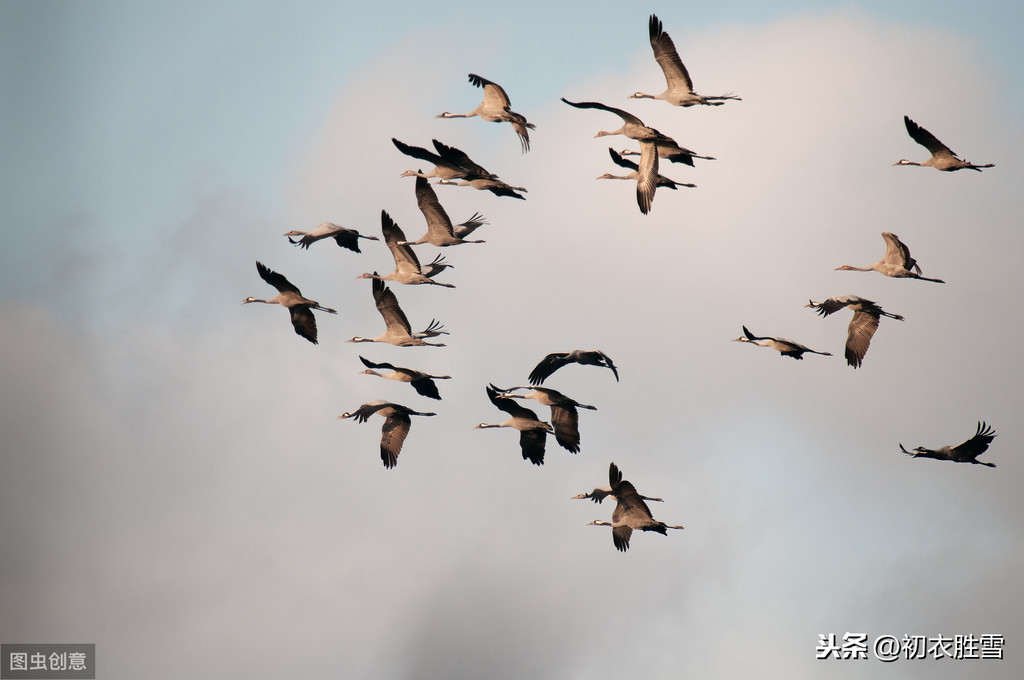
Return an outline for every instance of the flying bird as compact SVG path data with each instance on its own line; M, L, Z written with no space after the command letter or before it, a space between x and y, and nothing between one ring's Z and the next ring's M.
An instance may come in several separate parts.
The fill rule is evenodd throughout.
M694 167L694 159L713 160L717 159L709 156L700 155L680 145L670 138L665 137L664 139L659 139L657 146L659 158L674 163L682 163L687 166ZM641 155L640 151L625 149L620 152L621 156Z
M469 186L478 190L485 190L489 191L497 196L505 196L525 200L525 198L516 192L528 192L525 188L510 185L500 180L493 178L475 178L471 179L459 180L441 179L436 183L444 185Z
M622 479L622 475L613 462L609 469L611 495L615 496L617 503L612 515L612 522L595 520L588 525L607 526L612 528L613 543L618 551L623 552L628 551L631 535L634 530L651 531L667 536L667 529L683 530L684 526L672 526L654 519L650 510L631 482Z
M828 356L833 356L828 352L822 352L811 349L801 344L787 339L768 336L754 336L744 324L743 329L744 336L734 339L734 341L745 342L751 343L759 346L772 348L780 352L780 355L784 357L788 356L801 361L804 353L810 353Z
M492 179L497 177L470 159L467 154L456 148L445 145L436 139L432 140L436 153L420 147L410 146L392 137L393 144L403 153L418 159L433 163L435 167L431 172L425 174L420 171L408 170L402 173L401 177L414 176L426 178L435 177L442 179L474 179L479 178Z
M439 247L444 247L466 243L485 243L481 240L466 240L465 237L478 227L487 222L479 213L475 213L470 219L458 225L459 229L458 234L448 215L440 203L435 191L426 178L418 176L415 183L415 192L418 206L427 223L427 232L416 241L407 242L403 241L402 244L415 245L426 243Z
M461 114L444 112L435 117L442 118L465 118L477 116L487 121L494 122L509 122L519 137L523 153L529 152L530 148L529 130L535 128L534 124L528 122L524 116L511 110L511 104L508 95L500 85L474 74L468 74L469 82L475 86L483 88L484 92L483 100L475 109L467 113Z
M668 144L675 144L674 140L655 129L646 125L640 118L626 111L597 102L572 102L562 97L561 101L576 108L604 110L619 116L624 123L621 127L612 131L599 131L594 137L610 136L621 134L631 139L639 141L645 140Z
M511 398L499 396L500 390L490 384L486 389L489 400L498 408L511 416L507 420L499 424L479 424L473 429L480 429L509 427L520 431L520 445L523 459L528 460L535 465L543 465L547 433L552 432L552 427L549 423L540 421L535 412L521 405Z
M411 425L411 416L435 416L434 412L419 412L398 404L381 400L377 400L362 404L356 411L343 413L337 420L353 418L360 423L365 423L372 414L379 414L385 418L380 443L381 458L385 467L389 469L395 467L404 442L409 432Z
M422 331L412 334L411 326L394 293L387 287L382 279L378 277L372 279L372 292L377 310L385 320L386 328L384 333L374 338L368 338L357 336L352 338L347 342L383 342L398 346L431 346L444 347L444 343L434 343L428 342L424 339L447 333L441 324L434 320Z
M917 447L912 451L907 451L900 442L900 448L903 452L916 458L929 458L941 460L947 460L960 463L972 463L992 467L997 467L993 463L978 461L977 457L986 451L996 435L990 426L987 426L985 422L979 422L975 435L958 445L954 446L944 446L934 450L921 447Z
M888 277L903 278L911 278L944 284L943 280L921 276L921 270L916 261L910 254L909 248L893 233L885 232L881 233L886 243L886 251L882 259L868 267L864 268L847 265L840 266L836 270L855 271L876 271Z
M431 284L449 288L455 288L453 284L438 282L424 274L418 258L410 245L406 240L405 234L385 210L381 210L382 232L386 243L392 254L395 264L395 270L383 277L375 272L362 274L356 278L368 278L392 281L408 285ZM442 271L438 269L435 273Z
M610 467L610 472L611 484L608 486L595 488L591 492L578 494L572 497L572 499L589 499L596 503L602 503L606 497L610 497L615 498L616 489L622 484L622 474L613 462ZM649 501L663 502L663 498L650 497L639 495L642 500Z
M328 222L323 222L310 231L292 230L284 234L293 245L298 245L304 249L308 249L311 244L326 238L333 238L339 246L357 252L361 252L358 241L359 238L374 240L380 240L375 236L361 235L357 230ZM292 240L293 236L302 236L300 240Z
M616 175L609 173L602 174L596 179L612 179L633 180L637 181L637 202L643 215L649 213L656 188L663 187L676 190L679 185L692 188L697 185L685 183L678 183L661 175L658 171L658 157L655 151L656 145L650 142L641 142L641 159L639 164L624 158L618 153L609 147L609 153L613 161L621 167L631 170L627 175Z
M596 410L594 406L582 404L556 390L549 388L526 386L517 386L505 389L498 388L501 393L497 396L518 399L533 399L543 405L549 406L550 410L551 420L556 440L560 446L573 453L580 452L580 435L578 427L578 413L577 408ZM515 390L530 390L524 394L516 394Z
M265 265L257 261L256 265L258 273L263 280L278 290L278 295L269 299L260 299L252 297L246 297L241 304L257 302L268 304L278 304L286 307L289 311L292 324L296 333L317 345L317 326L312 310L316 310L336 314L336 310L322 306L318 302L303 297L299 289L284 276L272 270Z
M825 317L846 307L853 311L853 316L848 327L848 333L845 349L845 356L849 365L856 369L861 365L872 338L879 325L880 317L884 316L903 321L904 317L886 312L874 302L854 295L842 295L829 298L819 303L811 301L805 307L815 308L820 316Z
M540 385L552 374L563 366L572 363L600 366L609 368L614 375L617 383L619 379L616 367L608 356L599 350L574 350L570 352L562 352L550 353L543 358L532 371L529 376L529 382L533 385Z
M396 366L387 362L374 363L359 355L360 360L368 368L360 373L403 382L408 382L420 395L437 400L441 399L439 392L434 380L441 379L450 379L452 376L442 375L433 375L414 369ZM382 373L374 369L382 369L389 370L389 373Z
M916 162L905 159L901 159L892 165L904 165L929 166L941 171L954 171L964 169L972 169L980 172L982 168L994 167L994 164L976 165L961 159L949 148L928 131L917 124L907 116L903 116L907 131L913 140L927 149L932 155L924 162Z
M707 105L718 106L723 104L725 100L741 100L730 93L717 96L703 96L695 93L690 75L682 62L671 38L663 29L662 23L653 13L649 20L649 38L654 55L662 70L667 84L667 89L662 93L655 95L636 92L629 98L649 98L663 100L675 106L689 107L695 105Z

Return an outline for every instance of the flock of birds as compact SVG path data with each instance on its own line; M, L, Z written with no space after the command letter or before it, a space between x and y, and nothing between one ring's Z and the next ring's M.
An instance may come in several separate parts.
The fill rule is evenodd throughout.
M412 241L386 211L381 210L381 235L396 265L391 273L366 272L356 278L369 279L374 303L384 322L384 332L374 337L353 336L348 342L385 343L400 347L419 346L445 347L444 343L430 340L449 334L435 318L416 333L388 283L455 288L453 284L435 280L450 266L441 254L424 266L413 248L424 244L442 247L484 242L467 238L488 221L478 213L455 225L437 198L433 185L465 186L524 201L526 188L509 185L456 148L432 139L432 150L391 139L400 153L432 165L430 170L406 170L401 177L415 177L415 197L426 222L426 234ZM518 429L521 456L532 464L543 465L547 435L553 435L557 444L573 454L581 451L578 409L596 410L543 384L554 372L570 364L608 368L618 382L619 372L609 356L596 349L549 353L529 372L528 384L502 388L489 383L484 391L492 405L509 416L502 423L479 423L475 429L504 428ZM716 160L685 148L629 112L597 102L561 100L574 108L600 110L618 115L623 125L614 131L598 131L595 137L622 135L638 143L640 149L608 150L614 163L631 171L624 175L604 174L597 178L635 180L637 205L644 215L651 211L656 188L694 187L659 175L660 160L693 166L695 159ZM609 467L609 485L572 497L601 503L608 496L617 500L611 522L597 520L590 524L611 527L615 549L626 552L633 530L667 534L667 529L684 529L655 520L646 502L663 500L640 495L613 462ZM661 94L633 93L629 98L662 100L676 107L715 106L741 99L730 93L713 96L698 95L673 42L656 15L649 18L649 42L668 86ZM873 301L850 294L806 304L824 318L846 307L854 313L847 330L845 357L850 367L859 368L882 317L903 321L903 316L885 311ZM428 417L437 415L385 400L373 400L337 417L365 423L375 414L383 418L379 453L386 469L396 466L414 416ZM279 293L270 299L244 298L243 303L278 304L288 309L295 333L316 345L318 339L315 311L336 315L337 311L307 297L283 275L257 261L257 274ZM529 152L532 123L511 108L510 98L500 85L471 73L468 82L484 91L480 105L466 113L440 113L437 118L480 118L486 121L510 124L518 137L523 154ZM886 276L944 283L941 279L924 277L906 245L894 233L882 233L887 247L882 259L868 267L842 266L837 270L878 272ZM360 357L365 374L407 383L423 398L442 400L436 381L452 379L446 375L432 375L417 369ZM923 163L902 159L893 165L929 166L942 171L990 168L992 164L976 165L963 160L907 116L903 119L909 135L932 154ZM311 231L289 231L285 235L291 244L306 249L320 241L332 238L339 247L361 254L361 240L380 241L379 237L325 221ZM900 449L907 455L994 466L977 460L996 436L989 426L980 422L974 436L955 447ZM785 338L755 335L745 325L739 341L777 350L782 356L800 360L805 353L833 356ZM550 409L550 422L522 404L521 400L532 400ZM637 163L625 157L640 156Z

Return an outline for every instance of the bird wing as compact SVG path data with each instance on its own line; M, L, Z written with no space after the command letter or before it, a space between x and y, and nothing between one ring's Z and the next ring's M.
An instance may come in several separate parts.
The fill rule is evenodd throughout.
M624 526L613 526L612 531L613 542L617 550L624 552L628 550L630 538L631 538L632 530L629 526L622 525Z
M355 411L347 416L352 417L359 423L363 423L367 421L369 417L384 408L394 406L392 403L382 400L374 400L376 401L367 402L363 404Z
M378 363L371 362L360 355L359 358L364 365L368 368L376 369L380 368L392 370L396 370L397 367L389 363L384 362Z
M851 301L844 297L831 297L819 303L811 303L821 317L826 317L846 307Z
M882 261L900 266L907 270L914 270L920 274L920 269L917 265L916 261L911 255L908 247L893 233L885 232L882 235L886 243L886 251Z
M642 120L636 116L623 110L596 102L571 102L562 97L561 101L571 106L578 108L590 108L603 110L614 113L622 118L625 122L646 127Z
M528 408L521 405L515 400L511 398L499 396L499 391L492 385L487 386L487 394L492 403L498 408L513 417L520 418L528 418L536 421L539 420L535 412Z
M372 289L376 307L383 318L388 329L396 327L403 329L406 334L411 334L411 326L406 316L400 307L396 296L380 279L372 279Z
M623 476L621 472L614 462L611 462L609 468L609 483L611 491L610 493L614 494L619 484L621 484L623 480Z
M424 377L413 379L410 383L419 395L438 400L442 399L441 398L435 382L429 377Z
M650 212L658 183L658 173L659 159L656 145L653 141L641 140L641 155L639 165L637 183L637 201L641 212L646 215Z
M401 142L395 138L392 138L394 145L404 154L418 159L427 161L436 164L445 164L442 157L421 147L410 146Z
M753 341L766 340L772 340L772 338L765 336L755 336L749 331L745 325L742 327L745 337L749 340Z
M678 54L677 50L671 38L663 29L662 22L652 13L649 23L649 29L650 43L656 59L663 71L669 89L693 92L692 81Z
M619 376L616 368L610 357L601 351L596 349L595 351L603 360L605 364L613 373L617 382L619 381Z
M340 226L337 231L329 236L334 239L338 246L357 252L361 252L359 245L359 235L356 230L348 229Z
M977 430L975 435L969 439L952 448L953 455L953 459L958 461L973 460L979 455L985 452L995 437L994 431L983 422L979 422Z
M568 363L567 359L568 353L550 353L543 358L531 372L529 376L529 382L534 385L542 384L550 375L560 368Z
M454 236L454 231L452 223L446 212L440 204L436 193L425 178L417 177L415 191L418 206L427 221L428 235L449 236Z
M618 153L613 148L609 147L609 153L614 163L621 167L629 169L633 171L638 171L638 165L632 161L624 158Z
M315 317L313 313L307 305L294 305L289 308L291 322L296 333L305 338L314 344L318 344L317 337L317 329Z
M302 294L295 285L288 281L286 277L272 270L262 263L257 261L256 266L260 277L267 283L271 285L280 292L293 292L300 295Z
M550 406L551 420L557 443L570 452L575 453L580 452L580 434L578 428L578 412L574 406L566 404Z
M545 446L547 433L543 428L533 428L520 431L520 444L523 458L536 465L542 465L544 461Z
M397 464L397 459L411 426L411 417L405 412L396 412L386 418L382 430L382 435L380 443L381 458L386 468L394 468Z
M510 105L510 100L506 92L500 85L474 74L468 74L469 82L476 86L484 89L484 96L483 103L487 107L507 110Z
M848 328L848 336L845 347L845 355L849 365L858 368L862 363L863 358L867 351L871 340L879 324L879 317L869 312L863 311L855 311Z
M487 224L486 219L478 213L474 213L469 219L457 225L457 229L454 230L455 236L458 238L464 239L471 234L474 230L483 225Z
M438 153L447 162L457 166L465 171L465 178L493 178L498 177L473 161L462 151L454 147L448 146L435 139L431 141Z
M532 124L527 122L523 116L514 112L508 111L509 115L511 116L510 123L520 139L522 149L524 153L530 151L530 142L528 129L536 127Z
M954 156L957 155L952 150L940 141L932 134L928 131L914 122L905 115L904 118L906 129L913 140L926 148L933 154L947 153Z
M398 272L413 273L421 273L421 266L417 256L410 245L399 243L406 240L404 232L383 209L381 213L382 230L386 244L392 253Z

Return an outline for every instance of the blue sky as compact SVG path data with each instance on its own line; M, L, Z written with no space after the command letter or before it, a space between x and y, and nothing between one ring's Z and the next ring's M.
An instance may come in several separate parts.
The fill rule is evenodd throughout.
M1014 171L1021 140L1021 10L1016 3L659 3L632 10L609 2L484 8L449 3L7 3L0 6L4 127L0 134L5 247L0 252L4 405L0 427L0 642L95 642L105 676L590 678L616 675L799 678L1000 678L1019 675L1021 540L1019 382L1021 216ZM440 138L527 191L526 202L448 186L436 191L454 221L483 212L485 244L444 249L455 291L391 285L416 329L437 317L452 331L443 349L346 344L345 339L382 330L362 272L391 270L390 253L369 241L358 255L324 243L299 251L281 234L331 220L377 235L383 208L415 239L424 225L392 136L419 147ZM549 385L599 409L581 414L582 451L574 457L550 442L544 467L521 460L514 432L471 429L504 418L485 398L485 384L518 385L546 352L597 347L616 359L622 382L603 370L567 366ZM630 183L596 181L628 139L592 136L618 124L613 115L563 106L558 97L623 107L712 161L660 170L698 188L658 192L651 215L639 215ZM819 633L1005 635L1005 661L814 661ZM613 509L568 499L604 482L611 460L655 503L655 517L688 528L671 536L635 535L629 553L617 554L605 528L585 526ZM650 12L661 17L701 93L736 92L744 101L690 110L626 96L663 85L646 37ZM821 319L802 305L844 292L872 298L907 321L883 321L861 369L842 361L847 313ZM283 310L238 303L272 291L255 273L260 259L340 314L321 317L318 347L294 335ZM415 423L396 469L384 470L377 455L380 419L360 425L336 416L378 397L439 414ZM505 125L433 117L442 111L469 111L480 101L469 72L502 83L516 109L537 125L528 155ZM997 164L982 173L891 167L898 158L925 159L902 125L907 114L969 160ZM986 456L997 469L905 458L897 447L953 445L969 437L982 419L999 434ZM882 231L900 234L935 284L833 270L841 264L868 265L883 254ZM401 385L360 374L358 355L454 376L433 404ZM746 326L836 354L793 361L731 340Z

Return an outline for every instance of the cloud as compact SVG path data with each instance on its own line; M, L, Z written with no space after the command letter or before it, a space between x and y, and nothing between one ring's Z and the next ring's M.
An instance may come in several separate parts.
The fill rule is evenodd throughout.
M401 36L351 77L293 159L282 200L227 190L199 191L138 262L99 248L78 289L114 299L115 312L101 325L8 303L3 341L5 391L18 397L3 412L4 469L0 486L7 549L0 601L15 616L0 624L0 639L94 640L112 669L140 669L167 660L156 674L344 675L386 677L598 677L617 672L669 677L771 668L780 677L818 677L813 653L818 634L870 625L870 634L1017 633L1009 575L1018 569L1013 361L1020 320L1005 313L1019 284L1013 197L1000 155L1007 122L969 103L999 100L999 84L984 76L968 45L949 48L937 33L842 12L688 35L679 17L663 16L701 91L735 90L744 100L713 109L682 110L625 97L661 78L642 39L621 70L570 84L551 69L529 94L509 87L514 107L538 125L526 156L508 126L432 116L475 106L479 93L460 70L439 68L456 48L424 57L428 35ZM437 187L441 202L457 221L482 211L486 244L447 248L453 291L391 285L415 328L437 317L452 331L445 349L347 344L352 335L376 335L383 326L361 272L391 269L390 253L371 241L359 255L322 242L305 251L287 245L282 232L331 220L377 235L383 208L412 236L424 225L393 136L420 147L440 138L529 192L522 202L464 188ZM550 441L542 469L522 461L515 431L471 429L504 418L483 395L486 383L519 384L544 353L579 347L604 349L621 369L618 384L606 370L570 365L551 378L550 385L599 409L581 414L582 452L573 456ZM567 108L558 96L620 105L713 160L661 171L698 189L658 192L651 215L639 215L630 183L594 180L608 168L608 140L592 134L619 124L611 114ZM358 355L447 374L437 417L415 422L397 468L385 471L378 457L381 421L336 421L336 416L376 397L423 406L410 387L359 374ZM672 536L637 535L626 555L616 553L605 528L584 526L613 510L568 498L603 483L613 459L644 492L664 497L655 517L688 527ZM862 293L908 318L882 325L860 370L840 358L847 318L819 319L804 303L843 292ZM253 270L259 258L340 314L320 317L320 346L296 338L283 310L237 304L267 288ZM899 156L921 153L901 128L908 111L969 158L998 163L982 175L889 167ZM1000 435L988 454L998 470L906 459L896 446L958 442L986 418ZM885 230L896 230L943 286L832 270L877 259ZM742 324L837 354L798 362L734 342ZM907 677L961 674L957 663L906 663ZM936 84L953 80L968 89L964 102L938 100ZM851 664L835 674L860 677Z

